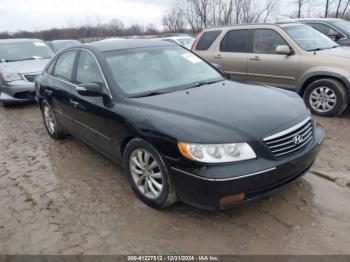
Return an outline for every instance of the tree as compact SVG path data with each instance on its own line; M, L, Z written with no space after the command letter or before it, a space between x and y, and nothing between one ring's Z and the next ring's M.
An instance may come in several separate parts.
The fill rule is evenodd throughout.
M338 18L340 6L341 6L342 0L338 0L337 10L336 11L336 16L335 14L336 18Z
M326 19L328 17L329 5L329 0L326 0L325 14L326 15L324 15Z
M199 32L204 28L231 24L266 22L271 14L271 13L276 11L277 7L276 4L276 0L268 0L264 1L258 0L177 0L177 2L180 7L181 12L187 24L191 29L193 33ZM164 15L163 22L169 29L169 24L171 25L172 18L174 13L169 11Z
M184 16L182 12L182 9L174 2L170 9L164 14L162 18L162 22L163 26L165 26L168 31L175 32L181 32L184 30L185 24L184 20Z
M350 3L350 0L348 0L346 5L342 13L341 18L345 18L344 17L347 11L348 7Z
M305 5L310 1L308 0L297 0L298 10L297 17L300 18L301 18L302 14L302 10Z

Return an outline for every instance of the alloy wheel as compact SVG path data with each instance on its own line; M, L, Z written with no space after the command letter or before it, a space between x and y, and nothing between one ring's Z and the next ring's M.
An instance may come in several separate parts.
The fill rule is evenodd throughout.
M48 130L50 134L54 134L55 132L55 124L54 120L53 115L49 107L48 106L44 106L43 110L45 123Z
M135 149L132 153L130 157L130 161L129 165L132 178L140 193L141 193L146 197L150 199L156 199L161 195L163 188L164 179L159 164L155 158L151 153L144 149Z
M314 110L318 112L322 112L323 113L331 111L335 107L337 102L337 98L335 92L331 89L325 86L319 86L312 91L309 98L309 103Z

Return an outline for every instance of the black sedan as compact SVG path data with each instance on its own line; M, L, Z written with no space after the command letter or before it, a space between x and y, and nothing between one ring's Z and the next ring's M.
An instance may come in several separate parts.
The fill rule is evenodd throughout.
M184 48L164 41L127 40L103 42L77 46L61 51L54 57L36 81L36 97L42 111L46 128L51 138L60 139L69 133L115 161L122 163L132 189L141 200L152 207L164 208L179 200L203 209L221 209L250 201L273 191L303 175L314 162L324 136L324 129L311 119L310 113L296 93L274 88L242 83L231 80L213 66Z

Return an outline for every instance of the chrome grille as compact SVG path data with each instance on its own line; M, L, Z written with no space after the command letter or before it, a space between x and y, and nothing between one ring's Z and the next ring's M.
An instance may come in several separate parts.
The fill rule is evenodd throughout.
M37 78L38 74L26 74L24 75L23 75L26 80L30 82L34 82L36 76Z
M271 136L267 137L263 140L264 142L272 152L274 156L279 157L286 157L303 149L309 144L310 144L313 138L313 123L311 119L312 118L308 118L293 127Z

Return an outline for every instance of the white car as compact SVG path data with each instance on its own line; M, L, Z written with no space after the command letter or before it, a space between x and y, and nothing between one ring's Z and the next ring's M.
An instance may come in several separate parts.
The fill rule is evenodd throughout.
M190 50L195 40L193 37L187 36L175 36L173 37L169 37L161 38L161 40L170 42L175 43L184 47Z

